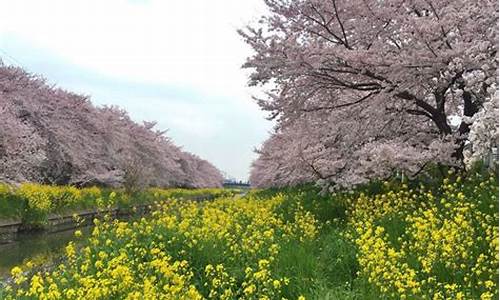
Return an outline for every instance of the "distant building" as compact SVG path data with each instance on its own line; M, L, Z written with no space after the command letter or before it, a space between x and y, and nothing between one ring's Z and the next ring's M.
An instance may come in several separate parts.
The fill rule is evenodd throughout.
M233 187L237 188L239 187L246 188L250 187L250 185L248 181L245 182L240 180L232 179L225 179L223 182L223 186L226 187Z

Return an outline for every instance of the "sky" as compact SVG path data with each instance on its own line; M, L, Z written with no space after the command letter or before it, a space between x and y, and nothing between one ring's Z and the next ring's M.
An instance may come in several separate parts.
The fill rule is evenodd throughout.
M158 121L158 129L165 130L177 145L211 162L230 177L241 180L248 179L250 164L257 155L252 151L266 139L273 125L252 99L251 95L258 95L260 91L247 87L249 70L242 70L241 66L252 51L235 31L253 22L266 11L262 0L231 1L227 0L150 0L87 0L83 1L63 0L40 1L0 0L0 57L4 63L18 65L31 72L43 75L50 83L75 92L89 95L95 105L117 105L127 110L135 121Z

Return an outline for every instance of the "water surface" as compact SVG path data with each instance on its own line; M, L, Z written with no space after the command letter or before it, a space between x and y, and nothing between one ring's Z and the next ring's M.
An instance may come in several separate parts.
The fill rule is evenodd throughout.
M74 235L75 229L62 231L49 233L50 232L39 232L19 233L12 243L0 245L0 278L9 277L11 268L15 266L20 265L28 260L45 260L59 256L64 252L64 248L67 244L69 242L77 239ZM90 232L91 226L79 228L85 236Z

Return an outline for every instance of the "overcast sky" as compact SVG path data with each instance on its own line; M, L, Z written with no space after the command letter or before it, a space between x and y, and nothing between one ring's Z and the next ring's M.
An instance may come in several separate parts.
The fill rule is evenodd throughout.
M246 87L248 71L240 68L252 50L237 35L236 30L255 20L264 10L263 0L230 1L226 0L162 0L94 0L76 1L62 0L40 1L0 0L0 57L5 63L20 65L29 71L43 75L49 82L70 90L90 95L96 105L113 104L125 108L136 121L156 120L160 129L168 129L167 135L173 138L175 143L215 164L221 170L238 179L247 179L250 165L255 156L253 149L264 141L272 126L250 97L257 92Z

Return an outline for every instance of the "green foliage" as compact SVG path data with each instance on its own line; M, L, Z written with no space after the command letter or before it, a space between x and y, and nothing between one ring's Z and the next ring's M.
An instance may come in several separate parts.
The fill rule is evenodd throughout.
M127 208L140 203L153 203L158 199L178 198L155 206L151 216L134 222L98 222L89 246L93 252L86 258L94 264L95 254L101 251L115 255L128 252L131 271L138 265L151 263L142 257L154 248L154 255L161 257L168 255L173 262L186 261L193 275L190 281L200 294L217 299L228 289L234 294L226 299L249 298L265 294L265 287L277 279L276 295L289 299L403 299L446 299L494 299L498 291L498 175L485 172L458 173L446 169L447 176L430 181L390 179L384 182L374 182L332 194L324 194L320 188L309 185L282 189L252 190L242 197L230 197L239 191L215 190L169 190L153 189L125 196L121 191L104 190L80 191L80 198L84 198L94 205L99 201ZM38 193L46 187L35 189L24 187L17 191L3 191L16 196L22 194L29 205L43 203L46 195L50 195L50 202L63 203L68 206L75 197L75 191L54 191ZM212 202L178 201L184 198L196 199L205 193L219 198ZM265 282L258 281L261 262L265 265ZM253 284L257 287L255 291L244 290ZM103 272L89 275L102 276Z
M429 278L433 276L439 282L443 282L441 295L454 295L458 297L466 295L488 299L491 295L482 285L491 285L491 275L498 280L498 270L491 269L495 262L492 252L498 244L498 173L492 173L480 165L466 173L441 166L429 166L435 170L434 178L424 177L411 180L394 177L384 182L375 181L347 190L338 191L334 194L323 195L320 189L310 185L291 188L262 190L253 193L264 199L269 196L281 193L288 199L278 206L277 210L288 220L293 219L293 210L299 206L313 213L322 224L319 238L306 244L300 243L284 245L278 259L277 271L291 278L292 284L287 288L289 296L305 295L307 299L398 299L400 295L383 292L363 271L366 266L358 264L359 246L354 243L360 238L355 231L357 218L361 221L371 217L373 226L383 228L384 243L396 251L408 248L409 243L421 248L426 242L416 240L406 233L411 231L415 217L407 221L408 216L422 216L427 223L432 222L417 211L432 208L438 219L434 234L448 230L445 224L451 224L460 218L454 210L464 207L472 207L474 212L467 217L471 224L468 228L476 233L472 245L466 246L471 265L460 271L453 269L453 260L460 261L465 253L450 253L451 257L444 259L436 258ZM421 259L417 254L407 250L403 261L420 274L419 281L428 278L421 274ZM446 283L457 283L462 293L456 291L452 293L444 291ZM438 291L431 285L428 285L428 290L422 292L432 298ZM481 267L482 276L473 275L470 269L476 265ZM466 277L477 278L469 282L472 286L459 285ZM477 263L476 259L482 255L486 255L487 261ZM356 218L356 211L364 211L365 215ZM450 242L450 247L461 247Z
M16 197L13 191L13 187L5 184L0 184L0 216L4 219L15 219L20 218L23 212L25 205L25 203Z
M118 208L124 211L131 211L135 206L148 205L158 201L172 198L181 199L212 199L216 197L233 195L240 191L229 189L167 189L153 188L135 192L131 194L123 189L114 189L91 187L78 189L72 186L55 186L30 183L25 183L17 187L0 184L0 219L20 219L25 228L35 229L47 226L49 216L56 214L68 214L84 210L97 210Z

